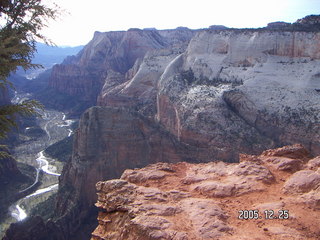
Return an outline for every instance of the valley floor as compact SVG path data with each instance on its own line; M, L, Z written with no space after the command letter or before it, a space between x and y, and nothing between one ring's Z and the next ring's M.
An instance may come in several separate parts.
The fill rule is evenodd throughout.
M58 187L58 178L62 170L64 164L56 159L51 158L44 153L44 150L49 146L69 136L72 132L71 128L72 120L65 120L66 116L60 112L52 110L45 110L42 117L36 120L38 125L33 125L20 130L18 144L13 148L14 156L18 163L18 167L23 166L22 172L26 172L27 168L31 178L18 188L12 188L7 191L8 196L16 196L17 194L23 196L22 198L8 207L8 211L5 216L1 219L1 231L0 238L2 238L5 231L11 223L22 220L32 213L45 213L39 207L44 208L46 205L38 205L52 198L57 191ZM36 137L29 133L34 129L38 129L39 127L44 131L43 135ZM52 210L55 206L47 207L47 211ZM13 197L11 201L16 198L18 197Z

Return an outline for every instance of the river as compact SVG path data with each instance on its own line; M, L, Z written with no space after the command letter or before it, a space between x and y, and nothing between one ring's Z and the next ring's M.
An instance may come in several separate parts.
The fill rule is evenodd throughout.
M44 151L46 147L72 134L71 125L73 122L73 120L66 119L65 114L55 111L49 110L51 111L46 110L40 124L48 136L42 140L42 144L38 144L38 148L41 148L39 152L34 156L34 162L27 161L27 163L32 165L36 168L37 174L34 183L27 188L19 192L25 192L29 190L35 186L39 181L39 175L42 171L44 175L42 184L43 188L41 188L21 199L10 207L10 212L12 217L13 217L18 221L25 219L28 215L26 207L24 203L27 199L52 191L56 191L58 188L58 178L60 175L62 168L55 160L44 155ZM22 149L25 149L26 146L19 146L16 150L16 154L19 159L26 154ZM33 152L34 152L34 149L28 148Z
M31 141L26 141L18 145L14 149L14 156L16 160L32 166L35 168L36 174L34 181L31 185L19 192L20 193L32 191L26 196L10 206L9 211L11 216L5 221L7 225L13 222L20 221L28 217L32 208L38 203L44 200L57 191L58 187L58 179L62 171L63 163L60 162L45 155L45 149L52 144L69 136L73 133L71 126L74 121L73 119L66 119L66 115L64 113L52 110L45 110L42 114L42 118L37 119L38 124L45 133L45 135ZM30 94L24 94L16 93L13 102L19 102L30 97ZM31 127L26 127L25 129L19 130L27 132ZM38 188L34 186L39 185ZM41 176L41 182L40 179L40 174Z

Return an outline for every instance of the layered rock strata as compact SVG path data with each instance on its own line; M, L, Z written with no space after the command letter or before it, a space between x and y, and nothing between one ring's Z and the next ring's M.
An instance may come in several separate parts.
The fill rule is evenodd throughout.
M182 162L174 164L162 163L153 164L141 169L127 170L122 174L121 178L97 183L98 199L96 206L100 208L98 219L99 225L92 234L92 240L109 239L125 240L146 239L184 239L273 239L277 240L284 239L318 239L320 221L318 217L320 209L320 197L319 193L320 181L319 169L320 165L319 157L315 158L310 157L308 151L300 145L295 145L267 151L258 156L242 154L239 163L214 162L202 164L193 164ZM253 216L253 210L260 216Z
M116 106L129 107L158 122L177 137L179 141L199 149L199 153L195 158L203 161L206 157L234 161L240 152L257 153L267 148L298 142L302 143L315 154L320 154L319 131L318 121L320 109L318 104L320 87L317 67L319 63L320 54L318 46L320 42L319 32L294 32L242 30L204 30L197 33L191 40L186 50L175 51L171 49L150 51L128 71L126 75L130 76L127 81L121 82L106 80L98 99L98 104L102 106ZM112 77L117 80L117 73Z
M121 107L130 108L158 122L182 142L200 150L196 158L201 160L209 154L209 158L215 157L222 160L234 161L240 152L252 153L256 154L264 149L298 142L304 144L314 154L320 154L319 131L319 96L320 87L317 67L320 63L320 36L318 32L258 30L240 30L234 29L193 31L183 28L174 30L144 30L134 29L124 32L96 33L93 39L78 56L67 60L53 70L50 82L51 87L73 96L78 96L85 101L102 106Z
M148 30L132 29L125 31L118 31L103 33L99 32L95 32L94 37L77 56L67 58L64 62L53 67L51 77L49 83L49 87L56 90L57 92L67 94L68 96L75 97L91 106L96 104L98 96L102 87L106 82L108 86L118 85L130 79L131 79L134 69L135 63L140 61L149 50L164 49L170 47L177 50L183 45L187 44L194 34L191 30L183 28L182 29L158 31L152 29Z
M167 66L158 83L156 119L183 142L195 145L207 145L217 154L224 152L230 153L235 149L242 151L249 152L255 149L260 149L259 144L265 147L288 144L299 142L305 144L313 153L318 154L320 150L319 135L319 87L318 74L319 56L320 33L253 31L212 31L208 30L199 33L192 39L186 51L177 57ZM227 145L233 142L233 147ZM232 157L225 154L225 158Z

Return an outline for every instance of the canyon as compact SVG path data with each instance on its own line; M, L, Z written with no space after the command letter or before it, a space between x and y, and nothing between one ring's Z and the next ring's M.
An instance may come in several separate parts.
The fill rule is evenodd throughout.
M173 30L135 29L119 32L95 33L93 38L78 55L67 58L63 63L53 67L47 88L59 92L60 99L49 98L52 103L73 115L80 115L86 107L90 107L81 116L78 129L75 133L72 157L67 163L60 178L54 216L47 223L39 217L31 217L23 223L13 224L3 239L88 239L96 225L97 210L94 206L97 198L95 186L97 182L122 177L128 183L114 181L116 187L108 186L111 190L120 191L122 186L140 190L132 176L125 170L144 167L151 163L166 162L174 165L151 165L157 170L156 176L168 176L161 171L183 174L188 170L219 166L236 174L247 175L236 171L238 165L215 162L237 162L242 159L241 154L259 154L267 149L298 143L303 145L313 156L320 155L319 129L320 103L320 34L318 30L272 29L213 29L190 30L184 27ZM250 188L269 191L256 174L253 178L248 177L238 180L247 181L249 185L235 190L232 184L217 181L211 187L200 180L204 193L210 188L210 194L217 195L227 192L240 195ZM201 200L206 207L210 206L222 217L216 219L225 233L235 228L224 223L223 219L225 214L218 205ZM279 174L265 168L266 181L274 182L273 175ZM183 206L190 209L192 198L183 200ZM171 226L170 221L157 218L162 226ZM62 103L66 99L78 103L77 107ZM101 231L101 226L93 233L97 240ZM157 166L168 166L168 170L158 170ZM99 202L103 201L103 194L99 192ZM183 239L184 233L179 234L177 239ZM144 169L136 174L143 176ZM311 24L306 19L302 25ZM299 170L307 166L299 164ZM104 221L100 213L99 222ZM147 216L140 216L141 222ZM173 173L168 178L176 178ZM189 163L202 163L193 166ZM260 169L266 166L253 166ZM103 189L104 183L97 190Z

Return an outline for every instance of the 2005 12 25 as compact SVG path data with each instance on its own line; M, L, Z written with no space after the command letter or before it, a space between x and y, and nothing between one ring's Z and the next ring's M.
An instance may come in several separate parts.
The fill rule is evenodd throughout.
M274 219L279 219L284 220L289 219L289 210L279 210L276 212L273 210L264 210L262 214L261 214L259 210L239 210L238 213L238 219L242 220L261 219L271 220Z

